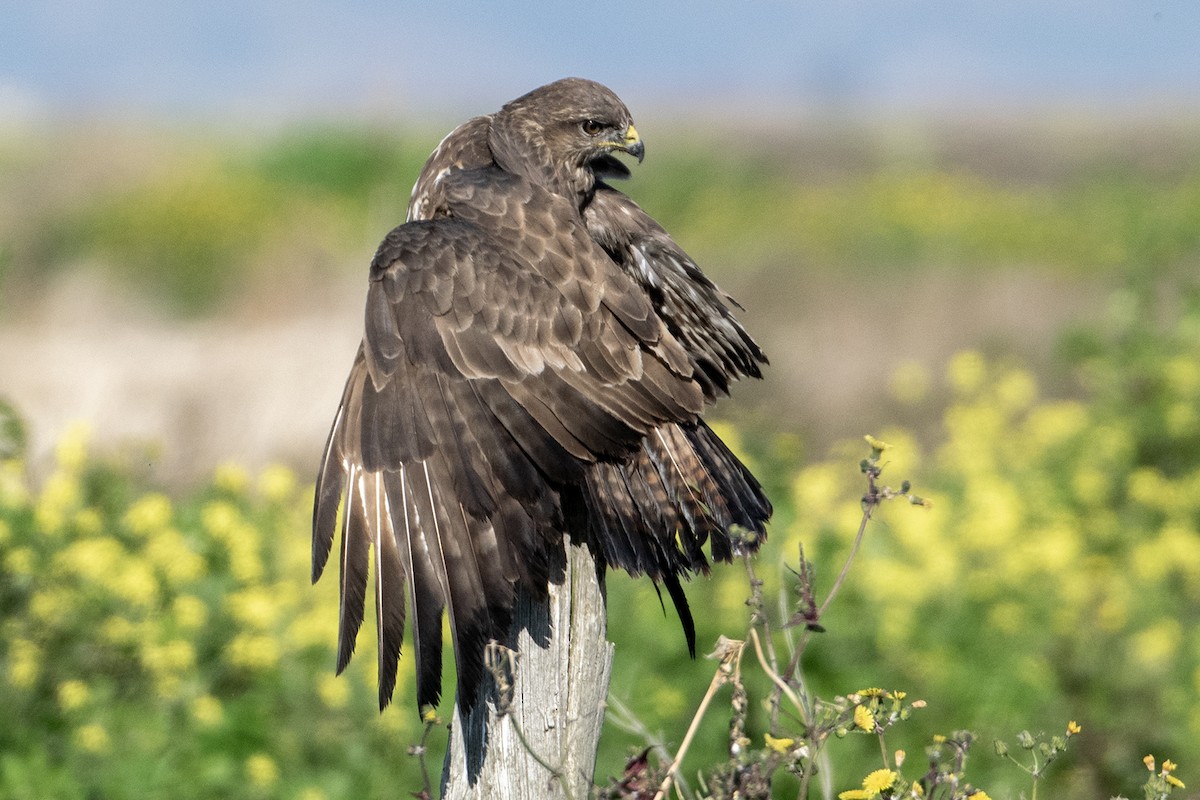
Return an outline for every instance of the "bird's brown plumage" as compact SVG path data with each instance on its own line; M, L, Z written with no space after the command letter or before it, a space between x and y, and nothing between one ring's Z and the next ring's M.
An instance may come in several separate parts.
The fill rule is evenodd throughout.
M483 684L483 646L507 634L517 592L545 598L548 584L562 578L565 534L585 540L601 563L645 575L668 589L694 651L694 630L679 578L709 569L704 543L716 561L759 545L771 508L758 483L700 418L700 412L740 376L759 376L764 354L730 313L729 301L653 219L603 179L629 174L613 152L643 153L628 111L610 89L574 77L549 84L457 128L434 150L414 188L407 222L387 234L371 265L363 342L355 358L319 470L314 511L313 579L324 571L341 517L339 671L348 663L364 613L369 572L374 572L381 708L391 698L405 622L412 624L419 707L438 703L441 687L441 612L447 608L458 667L460 705L472 707Z

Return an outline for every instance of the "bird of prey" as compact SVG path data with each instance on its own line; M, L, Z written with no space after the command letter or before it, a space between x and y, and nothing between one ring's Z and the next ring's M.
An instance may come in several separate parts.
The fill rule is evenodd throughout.
M432 154L415 184L406 222L387 234L371 263L364 331L320 464L314 506L313 581L327 565L340 519L340 616L338 672L349 662L364 615L369 571L374 573L380 709L391 700L406 617L412 626L419 710L438 704L441 695L442 611L447 610L458 671L458 703L469 711L483 695L485 646L507 635L517 593L545 599L549 583L563 581L564 535L587 544L599 565L647 576L673 600L694 655L694 627L680 580L759 546L772 509L759 483L699 417L740 376L758 377L766 356L731 313L731 303L655 220L608 182L631 174L617 152L642 160L645 149L626 107L610 89L592 81L570 77L539 88L450 132Z

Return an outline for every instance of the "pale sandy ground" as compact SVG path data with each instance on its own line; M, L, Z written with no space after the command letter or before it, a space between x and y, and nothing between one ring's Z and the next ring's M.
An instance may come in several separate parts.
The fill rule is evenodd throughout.
M134 452L154 479L170 486L199 481L219 462L234 460L254 468L279 459L297 467L306 478L315 465L361 330L364 285L354 276L280 303L247 304L216 319L186 322L161 318L92 279L77 274L0 316L0 394L15 402L30 425L34 469L44 473L54 442L73 421L86 421L100 450ZM737 386L734 399L719 406L718 414L773 429L801 431L815 446L888 423L889 405L879 399L896 364L913 359L938 374L949 355L965 347L1000 347L1036 361L1045 358L1062 323L1092 316L1103 304L1104 292L1081 281L1045 278L1029 270L970 278L925 273L875 282L797 276L787 285L756 285L753 277L728 287L738 296L756 298L744 316L773 359L765 384Z

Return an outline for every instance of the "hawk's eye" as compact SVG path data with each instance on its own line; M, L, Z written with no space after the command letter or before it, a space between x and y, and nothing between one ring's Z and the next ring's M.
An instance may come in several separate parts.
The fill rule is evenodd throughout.
M581 128L584 133L590 136L595 136L602 132L607 126L600 121L593 119L586 119L581 124Z

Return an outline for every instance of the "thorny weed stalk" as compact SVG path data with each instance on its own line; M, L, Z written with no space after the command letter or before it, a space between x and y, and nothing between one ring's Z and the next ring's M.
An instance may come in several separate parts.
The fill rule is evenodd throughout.
M927 507L930 502L911 493L911 484L905 480L897 490L880 483L887 443L867 435L870 455L859 463L867 484L862 500L862 517L848 556L823 601L817 602L812 566L800 548L798 568L791 571L795 581L794 610L780 628L787 648L782 654L776 650L776 637L763 595L763 581L757 577L751 559L743 559L750 587L750 618L745 639L738 641L721 637L712 657L719 664L684 738L659 783L651 780L645 752L631 762L622 781L610 787L606 797L642 800L666 800L672 789L683 798L769 798L773 776L781 769L799 777L799 798L808 798L810 785L825 757L824 746L831 737L842 737L854 730L878 736L886 771L894 776L884 737L886 729L924 705L921 701L905 703L905 693L869 689L827 702L811 694L802 678L801 663L812 634L824 631L820 621L844 585L875 510L885 501L903 497L914 505ZM701 776L697 794L677 784L677 772L698 727L719 689L727 684L732 687L728 761L710 775ZM742 679L742 658L748 646L772 685L767 701L770 725L762 748L755 748L745 731L750 702ZM632 715L624 713L613 720L626 729L645 729L629 722ZM832 790L827 781L823 793L830 797ZM876 775L873 784L884 777Z

